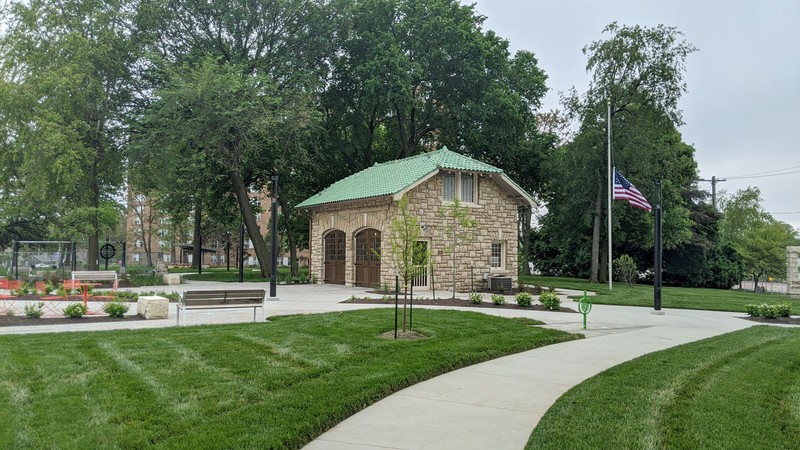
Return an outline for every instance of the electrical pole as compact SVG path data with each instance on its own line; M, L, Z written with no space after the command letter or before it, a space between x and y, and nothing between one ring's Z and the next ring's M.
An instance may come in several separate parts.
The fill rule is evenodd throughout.
M712 176L711 180L707 179L701 179L698 181L705 182L711 182L712 186L712 205L714 210L717 211L716 190L716 184L719 182L723 182L728 180L724 179L717 179L716 176Z

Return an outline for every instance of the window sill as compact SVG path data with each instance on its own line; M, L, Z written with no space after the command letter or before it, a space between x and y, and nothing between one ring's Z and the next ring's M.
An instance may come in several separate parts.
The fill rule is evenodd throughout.
M466 202L460 201L460 205L465 207L474 208L483 208L482 204L475 203L471 202ZM445 206L453 205L454 201L450 200L446 200L442 199L442 204Z

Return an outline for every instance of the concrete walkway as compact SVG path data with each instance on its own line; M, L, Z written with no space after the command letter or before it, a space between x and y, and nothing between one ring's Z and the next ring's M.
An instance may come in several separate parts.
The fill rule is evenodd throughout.
M647 353L749 327L754 323L741 319L744 314L686 310L666 310L664 315L653 315L650 308L595 305L588 319L588 330L582 330L581 314L501 309L478 309L484 313L507 317L529 317L545 321L548 327L585 334L586 339L549 346L497 359L451 372L412 386L382 400L345 420L309 444L306 449L521 449L545 411L567 390L603 370ZM364 289L325 285L278 286L279 302L269 302L265 316L350 310L377 306L338 303L353 295L364 296ZM25 327L0 327L0 334L63 331L81 331L175 326L176 311L172 305L169 319L159 320L70 325ZM246 310L216 311L191 311L188 315L188 325L252 321L252 312ZM139 291L172 291L220 287L220 282L190 282L177 286L133 289ZM563 306L578 308L572 300L563 300ZM248 283L241 288L252 288L254 284Z
M535 426L550 406L567 390L601 371L647 353L745 328L753 323L737 318L743 314L680 310L668 310L664 316L650 315L650 309L642 308L595 305L589 317L586 339L549 346L501 358L461 369L412 386L380 401L339 424L308 445L306 449L522 449ZM544 313L526 315L546 321L552 328L581 333L580 314ZM507 309L499 315L515 315Z

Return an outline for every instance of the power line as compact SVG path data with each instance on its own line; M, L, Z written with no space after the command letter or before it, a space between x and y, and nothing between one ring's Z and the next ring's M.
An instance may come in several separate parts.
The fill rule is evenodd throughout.
M744 179L776 176L787 175L793 174L800 173L800 166L794 166L785 168L755 173L732 176L726 178L733 179Z

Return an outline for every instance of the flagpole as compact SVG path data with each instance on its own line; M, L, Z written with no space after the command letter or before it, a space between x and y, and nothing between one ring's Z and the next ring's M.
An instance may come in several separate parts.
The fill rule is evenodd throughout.
M613 188L612 174L611 157L611 98L609 97L607 101L607 127L608 143L607 147L608 159L608 194L607 209L608 225L607 229L608 235L608 282L609 290L612 290L612 220L611 211Z

